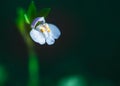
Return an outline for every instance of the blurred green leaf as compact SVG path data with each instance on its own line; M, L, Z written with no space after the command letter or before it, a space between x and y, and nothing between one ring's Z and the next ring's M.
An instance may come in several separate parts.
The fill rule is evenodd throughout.
M17 11L18 16L17 17L16 22L18 29L22 35L22 37L25 33L25 28L24 30L25 24L24 26L25 22L24 16L25 12L24 9L21 8L20 7Z
M36 5L35 7L34 1L31 1L31 2L28 8L27 12L26 16L27 14L28 19L30 22L31 23L36 16L37 14Z
M37 56L33 49L30 50L29 48L30 53L29 51L29 58L30 56L29 63L29 70L31 73L32 75L32 73L36 74L38 72L39 66L38 68L38 63Z
M3 84L5 84L6 81L8 77L8 75L4 66L2 65L0 65L0 86Z
M28 86L39 86L39 67L38 58L36 54L37 53L35 53L33 48L32 48L30 49L29 50L29 79Z
M30 24L30 20L28 18L27 14L24 14L24 17L27 24Z
M33 43L29 35L29 33L30 27L27 27L27 24L25 22L25 10L21 8L20 7L17 11L17 15L18 13L16 20L16 24L19 31L22 36L28 47L32 47Z
M47 17L49 14L51 10L51 8L43 8L40 12L38 16L43 17Z
M25 10L21 8L17 9L17 14L18 14L16 19L16 23L17 27L23 38L28 48L29 56L29 69L28 67L29 73L29 77L28 86L39 86L39 66L36 53L35 52L33 48L33 43L29 35L29 31L30 25L26 25L29 24L30 24L36 16L37 12L36 13L36 8L34 2L32 1L29 6L28 10L25 14ZM1 74L2 76L2 72L0 72Z

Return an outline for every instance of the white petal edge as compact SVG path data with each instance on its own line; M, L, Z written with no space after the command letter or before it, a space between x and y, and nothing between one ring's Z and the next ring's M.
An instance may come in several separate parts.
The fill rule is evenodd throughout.
M46 40L47 44L49 45L53 45L55 43L55 39L51 36L49 36Z
M58 39L60 37L61 33L58 27L52 24L48 23L47 23L52 33L52 35L54 39Z
M38 30L33 29L30 31L30 35L32 39L32 40L40 44L41 45L45 44L45 39L42 33L37 31Z

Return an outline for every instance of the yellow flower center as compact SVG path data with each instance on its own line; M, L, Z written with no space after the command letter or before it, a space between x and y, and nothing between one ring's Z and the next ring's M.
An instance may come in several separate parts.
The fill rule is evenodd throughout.
M48 32L50 32L51 31L48 25L46 23L44 26L43 24L40 28L40 31L43 33L47 31Z

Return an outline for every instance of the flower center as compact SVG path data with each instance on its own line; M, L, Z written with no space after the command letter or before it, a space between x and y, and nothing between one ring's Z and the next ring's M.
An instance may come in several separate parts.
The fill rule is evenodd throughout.
M42 33L46 32L50 32L51 31L48 25L47 24L43 24L40 28L40 30Z

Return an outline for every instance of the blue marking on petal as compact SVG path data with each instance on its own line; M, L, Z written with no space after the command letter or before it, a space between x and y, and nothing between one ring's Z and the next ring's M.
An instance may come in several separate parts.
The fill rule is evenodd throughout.
M31 28L35 28L35 27L38 22L42 22L42 20L45 24L45 20L44 17L39 17L35 18L31 25Z

